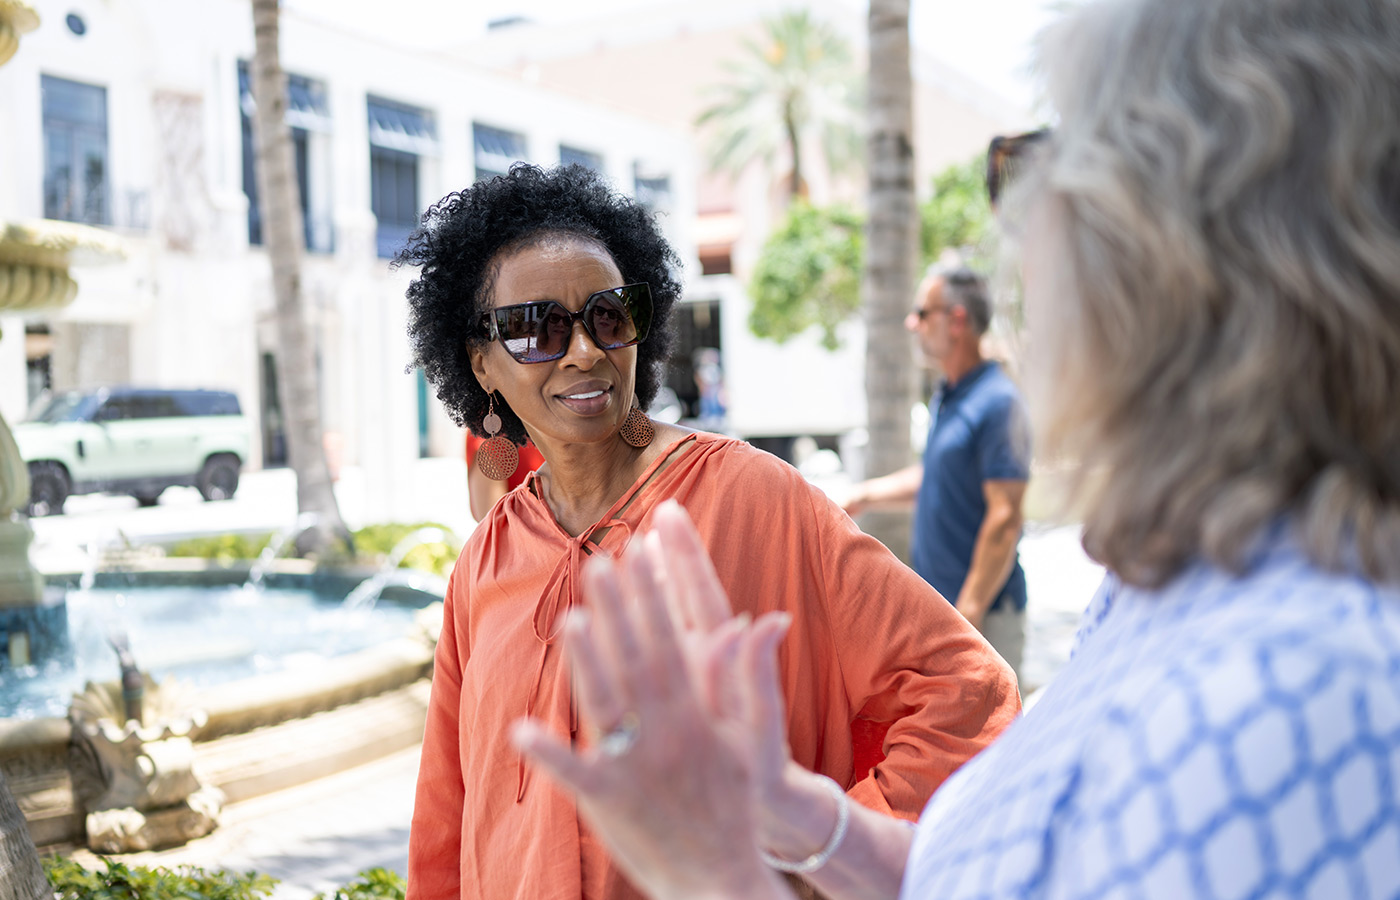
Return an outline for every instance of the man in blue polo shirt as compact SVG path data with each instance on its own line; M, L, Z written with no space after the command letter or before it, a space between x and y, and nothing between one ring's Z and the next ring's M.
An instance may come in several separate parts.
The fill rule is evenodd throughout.
M906 318L906 327L917 335L921 351L945 376L931 404L932 423L922 463L854 486L844 506L853 515L867 508L915 503L911 556L913 568L956 606L1020 675L1025 636L1026 584L1016 553L1022 525L1022 504L1029 471L1029 436L1023 405L1017 389L999 365L982 355L981 341L989 325L991 311L986 280L965 267L932 269L919 288L920 305Z

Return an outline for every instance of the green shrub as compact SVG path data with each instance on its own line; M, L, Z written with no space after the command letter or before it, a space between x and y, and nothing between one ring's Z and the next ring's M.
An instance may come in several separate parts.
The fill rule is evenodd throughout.
M440 523L422 522L418 523L386 523L367 526L353 533L357 552L363 558L375 561L384 559L399 542L413 532L421 528L439 528L451 535L451 530ZM406 555L400 566L440 575L448 575L458 555L458 548L444 542L433 542L415 546Z
M240 874L221 870L211 872L190 865L171 869L159 867L128 866L120 862L104 859L105 871L89 870L70 858L58 856L43 859L45 872L54 890L54 900L266 900L279 880L253 871ZM356 879L330 893L318 894L315 900L405 900L406 886L404 877L384 868L372 868L359 873Z
M187 539L177 542L167 549L167 556L209 559L224 565L256 559L273 539L273 533L244 535L228 534ZM356 550L356 563L372 567L381 563L399 541L420 528L435 527L451 533L450 529L437 523L424 522L420 523L386 523L367 526L353 533ZM445 542L431 542L411 548L400 566L444 576L448 574L456 560L459 548ZM284 555L295 552L294 542L288 541L282 551Z
M55 891L55 900L262 900L269 897L278 880L252 871L240 874L221 870L212 872L191 866L182 866L175 869L136 867L105 859L105 871L88 870L70 858L52 857L44 860L45 872Z
M406 893L406 884L404 878L396 873L382 868L373 868L359 873L357 879L329 894L318 894L315 900L404 900Z
M173 557L185 557L209 559L228 565L236 561L255 559L268 545L273 537L272 533L247 535L241 534L228 534L182 540L168 548L167 555Z

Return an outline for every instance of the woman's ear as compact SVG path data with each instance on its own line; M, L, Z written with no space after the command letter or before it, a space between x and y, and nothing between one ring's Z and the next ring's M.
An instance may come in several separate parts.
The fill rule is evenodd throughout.
M478 382L489 396L492 391L488 384L489 380L486 369L486 347L474 346L469 346L468 350L471 369Z

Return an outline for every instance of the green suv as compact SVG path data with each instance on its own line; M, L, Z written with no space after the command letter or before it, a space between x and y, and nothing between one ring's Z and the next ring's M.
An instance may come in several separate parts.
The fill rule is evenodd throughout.
M242 464L249 452L250 429L234 393L219 391L113 387L87 391L73 391L55 395L13 429L22 458L26 461L31 481L30 516L60 514L68 495L101 492L124 493L134 496L141 506L152 506L166 486L196 486L207 501L231 498L238 486Z

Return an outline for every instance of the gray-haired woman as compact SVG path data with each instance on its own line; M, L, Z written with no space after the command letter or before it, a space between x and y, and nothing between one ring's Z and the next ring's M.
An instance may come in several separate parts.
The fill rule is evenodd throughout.
M629 561L628 607L610 567L594 567L595 622L573 629L585 710L629 709L641 737L621 758L573 753L524 725L516 742L569 786L637 881L657 897L781 897L771 867L794 861L827 896L924 898L1239 897L1395 898L1400 895L1400 421L1393 392L1400 381L1400 3L1386 0L1107 0L1079 9L1049 35L1045 60L1060 127L1035 149L1001 208L1024 232L1022 263L1035 350L1029 382L1043 446L1080 459L1086 546L1111 572L1086 614L1075 656L1034 709L936 791L914 832L847 806L784 760L772 656L785 623L769 616L723 640L719 652L674 659L696 645L665 615L667 599L717 591L676 510L658 517L663 553ZM755 846L753 795L775 796L791 832L781 846ZM626 659L607 650L621 634L644 648Z

